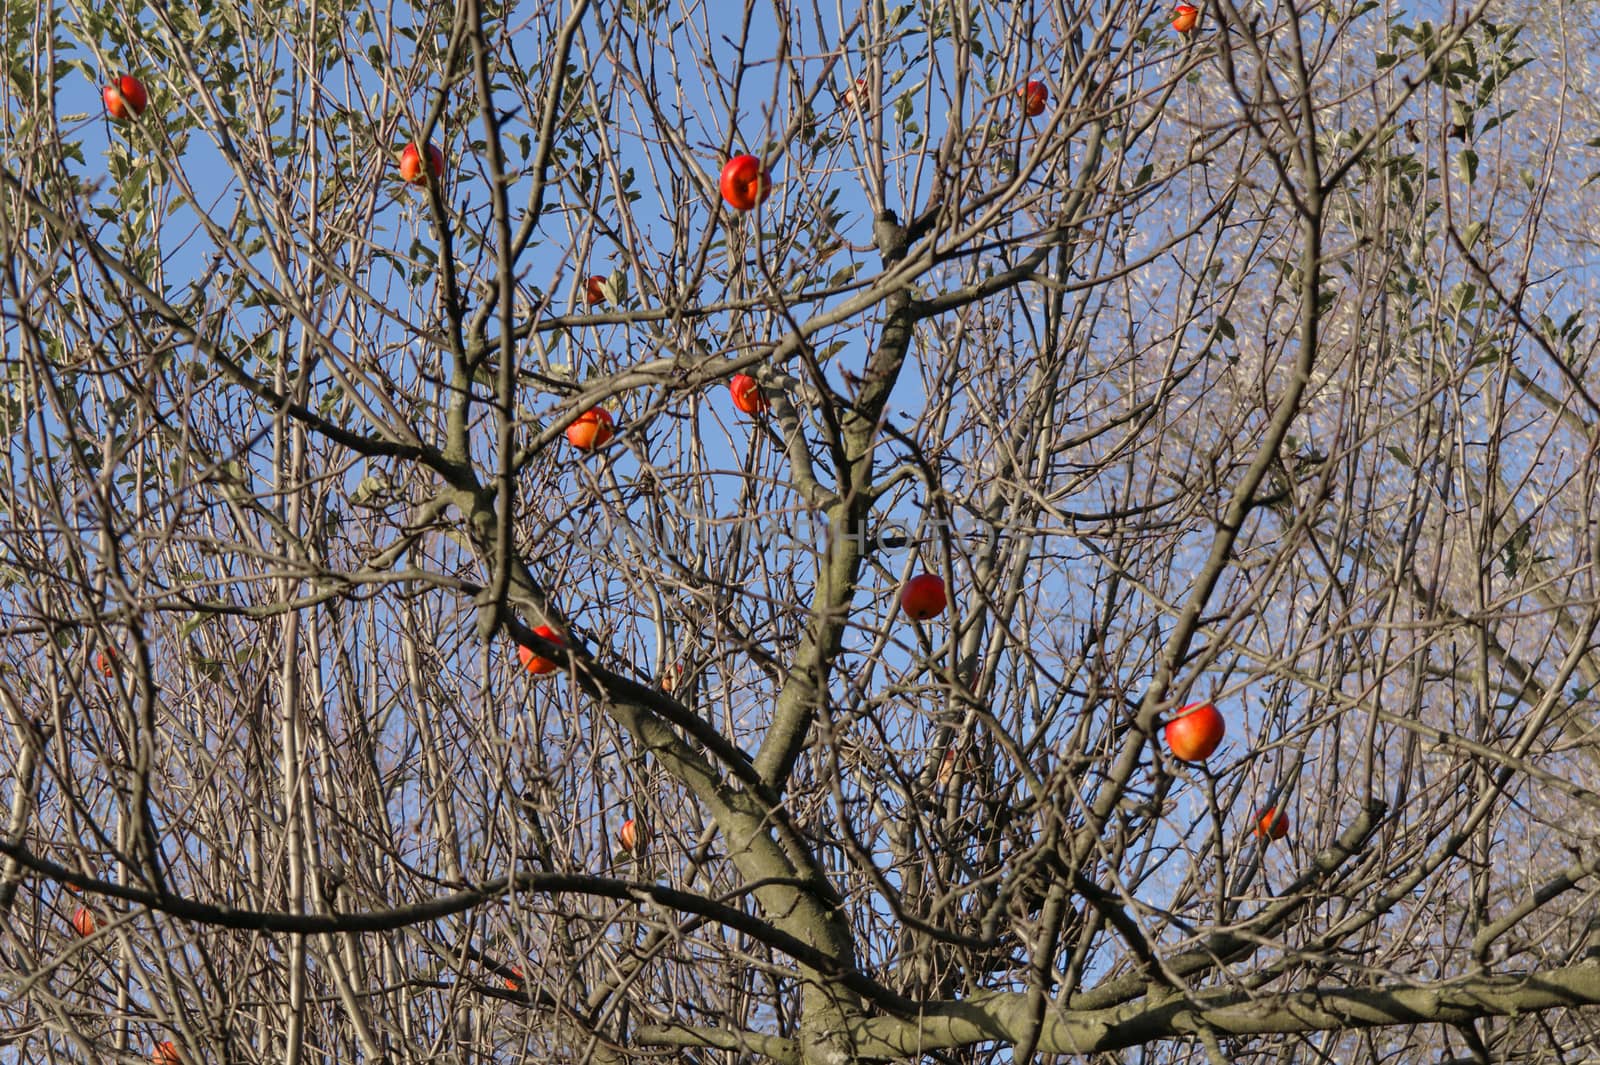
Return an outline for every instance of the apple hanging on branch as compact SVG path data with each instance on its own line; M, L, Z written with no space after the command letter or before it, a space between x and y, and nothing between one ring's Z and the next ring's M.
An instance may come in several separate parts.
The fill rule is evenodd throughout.
M865 76L858 76L854 81L851 87L844 92L841 99L843 106L850 108L860 107L866 102L867 94L867 81Z
M408 184L419 185L426 183L430 178L435 179L442 177L445 166L443 154L436 146L430 143L426 148L427 166L427 173L424 172L422 156L416 143L412 142L402 151L399 161L399 173L402 180Z
M558 667L558 663L541 655L531 647L519 644L518 651L519 659L526 671L534 675L552 674ZM563 635L549 625L540 625L533 630L533 634L560 646L567 646Z
M1028 117L1037 117L1045 110L1049 95L1048 90L1042 82L1030 79L1023 88L1019 89L1018 95L1022 98L1025 112Z
M1175 9L1175 16L1172 22L1173 29L1180 34L1188 34L1195 28L1199 13L1196 6L1188 4L1179 4Z
M581 451L591 451L603 446L613 438L613 420L609 412L603 408L597 406L586 412L566 428L565 436L570 445Z
M617 842L623 851L635 855L642 852L648 841L648 832L633 818L627 818L617 830L615 834Z
M924 573L912 578L903 586L900 598L901 606L906 615L916 621L925 621L937 616L945 610L948 600L944 582L939 576Z
M729 390L736 408L747 415L756 416L767 412L770 408L770 402L764 394L758 382L752 376L740 373L733 376L729 384Z
M670 694L677 690L684 678L685 668L681 662L675 661L663 668L658 679L658 685L663 692Z
M585 301L588 306L593 306L607 303L607 297L605 291L606 277L595 275L588 278L585 284Z
M1256 828L1256 833L1269 840L1281 840L1288 835L1290 827L1290 818L1286 812L1280 812L1275 806L1266 808L1258 812Z
M172 1041L161 1041L156 1044L150 1055L151 1061L158 1065L182 1065L183 1059L181 1053Z
M111 119L119 122L142 114L148 106L148 95L141 81L134 76L124 74L112 83L103 87L102 96L106 110Z
M1164 734L1167 743L1174 757L1187 762L1204 761L1218 748L1225 732L1225 722L1221 715L1210 702L1187 704L1165 725Z
M732 157L725 165L721 173L719 184L722 197L735 210L745 212L752 210L769 197L772 190L770 174L762 168L760 161L755 155L743 154Z
M88 937L94 934L98 927L96 919L92 911L85 907L79 906L74 912L71 918L71 924L80 936Z
M942 788L948 786L954 778L958 767L965 776L973 776L977 770L977 765L970 751L958 758L956 748L952 746L946 750L935 776L935 786Z

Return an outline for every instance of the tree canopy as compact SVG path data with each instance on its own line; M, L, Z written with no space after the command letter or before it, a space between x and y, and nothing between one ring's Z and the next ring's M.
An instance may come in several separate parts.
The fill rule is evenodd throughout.
M1600 384L1595 368L1597 27L1577 6L1399 4L1396 0L1208 0L1193 11L1116 0L722 5L633 0L395 5L57 0L5 8L6 111L0 145L0 426L10 450L0 481L0 1024L20 1061L427 1062L1560 1062L1597 1054L1600 717Z

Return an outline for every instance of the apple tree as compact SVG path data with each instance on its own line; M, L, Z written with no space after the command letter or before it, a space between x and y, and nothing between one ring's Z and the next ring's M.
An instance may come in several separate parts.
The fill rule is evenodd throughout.
M1573 6L1402 5L1392 0L1208 0L1191 13L1121 0L718 5L636 0L388 5L53 0L7 7L0 199L1 428L0 649L0 1018L19 1061L300 1062L994 1062L1579 1061L1600 1053L1599 917L1600 383L1594 373L1596 28Z

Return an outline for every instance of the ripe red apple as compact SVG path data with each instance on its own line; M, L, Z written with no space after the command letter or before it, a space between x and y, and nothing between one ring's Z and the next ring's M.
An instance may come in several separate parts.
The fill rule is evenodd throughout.
M1212 704L1203 702L1190 704L1181 708L1165 727L1164 732L1167 743L1174 756L1183 761L1204 761L1217 749L1225 733L1225 720Z
M79 935L86 937L93 935L97 928L97 921L92 911L85 907L79 906L74 912L71 918L72 925Z
M573 447L581 451L589 451L605 445L613 436L613 421L610 413L601 407L595 407L582 415L566 429L566 438Z
M108 677L112 676L116 671L115 652L102 649L96 653L94 663L101 673Z
M623 850L631 854L637 854L641 852L648 841L648 833L634 818L627 818L617 830L615 834L618 843Z
M772 190L770 174L763 169L759 159L752 155L743 154L731 158L723 168L719 183L722 196L730 206L739 211L749 211L768 198Z
M130 117L142 114L148 105L148 94L139 79L131 75L122 75L113 83L103 87L102 96L107 112L113 120L123 121Z
M940 577L930 574L921 574L908 580L902 590L900 599L902 608L907 615L916 621L924 621L937 616L945 610L948 600L944 582Z
M865 76L859 76L854 81L853 85L845 91L842 97L842 102L845 107L854 108L865 104L867 96L867 82Z
M605 277L595 275L587 279L585 289L585 300L587 305L591 306L606 303L606 296L603 287L606 281Z
M519 645L518 650L519 659L528 673L538 675L554 672L558 667L557 663L540 655L530 647ZM561 634L548 625L540 625L533 630L534 634L559 645L566 646L566 641Z
M1176 8L1172 26L1174 30L1181 34L1188 34L1194 29L1198 18L1198 10L1194 5L1186 4L1179 4Z
M515 992L521 990L525 975L522 969L517 966L511 966L511 972L515 975L504 978L504 983L508 990Z
M1290 826L1290 818L1286 812L1279 812L1276 807L1268 807L1258 812L1256 833L1272 840L1280 840L1287 836Z
M764 394L759 384L752 376L745 374L736 374L730 381L729 387L735 407L744 413L752 416L764 413L770 409L770 402Z
M171 1041L163 1041L156 1044L150 1056L152 1061L158 1065L182 1065L182 1056L175 1044Z
M431 177L436 179L442 177L446 165L441 151L431 143L427 146L428 174L424 174L421 153L414 142L407 145L401 154L399 162L399 171L401 179L408 184L421 185Z
M1019 94L1023 99L1025 112L1028 117L1036 117L1044 112L1049 95L1047 87L1040 81L1028 81L1026 86L1019 90Z

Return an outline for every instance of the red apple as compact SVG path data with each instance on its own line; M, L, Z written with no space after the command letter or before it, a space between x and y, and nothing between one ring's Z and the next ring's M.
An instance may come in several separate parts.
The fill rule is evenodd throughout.
M94 664L102 674L109 677L115 673L116 667L116 659L115 652L102 649L95 654Z
M530 647L519 645L518 651L519 659L528 673L538 675L554 672L558 667L557 663L540 655ZM534 634L559 645L565 646L566 642L561 634L548 625L540 625L533 630Z
M857 107L865 104L867 97L867 82L865 76L855 78L853 85L845 91L842 97L842 102L845 107Z
M504 978L504 983L508 990L516 992L521 990L525 976L523 970L517 966L512 966L510 971L515 975Z
M1026 86L1019 90L1019 94L1023 99L1025 112L1028 117L1036 117L1044 112L1049 95L1047 87L1040 81L1028 81Z
M938 787L944 787L950 784L956 772L958 761L956 750L952 747L947 749L936 774L935 782ZM959 760L961 771L969 776L977 770L972 754L968 753Z
M945 610L948 601L944 581L936 575L922 574L908 580L902 590L900 599L902 608L907 615L916 621L924 621L937 616Z
M770 409L770 403L764 394L759 384L752 376L745 374L736 374L730 381L729 387L735 407L744 413L752 416L762 414Z
M72 925L79 935L86 937L93 935L97 928L97 921L92 911L85 907L80 906L74 912L71 918Z
M660 676L658 683L662 691L669 694L673 693L683 680L684 668L680 662L673 662L664 668Z
M171 1041L163 1041L156 1044L150 1056L152 1061L158 1065L182 1065L182 1056L175 1044Z
M443 176L445 162L441 151L431 143L427 146L428 174L423 173L422 154L414 142L407 145L401 154L399 162L399 171L401 179L407 183L417 185L423 184L431 177L436 179Z
M596 275L588 278L585 287L585 301L587 305L592 306L605 303L607 300L604 289L606 278Z
M581 451L589 451L605 445L613 436L613 421L610 413L601 407L595 407L582 415L566 429L566 438L573 447Z
M1175 17L1172 23L1173 29L1181 34L1187 34L1193 30L1197 22L1198 16L1198 10L1194 5L1186 4L1179 4L1175 9Z
M148 105L148 94L139 79L131 75L122 75L114 83L103 87L102 96L107 112L113 120L123 121L130 117L142 114Z
M1289 815L1285 812L1279 812L1276 807L1268 807L1258 813L1256 833L1271 840L1279 840L1285 838L1289 832L1290 822Z
M1183 761L1204 761L1217 749L1225 733L1225 720L1211 703L1191 703L1181 708L1165 727L1164 734L1168 745L1174 756Z
M617 830L615 834L618 843L623 850L631 854L641 853L648 840L648 833L634 818L627 818Z
M739 211L750 211L769 196L772 190L770 175L762 167L760 161L754 155L745 154L732 157L723 168L720 179L720 190L723 197L730 206Z

